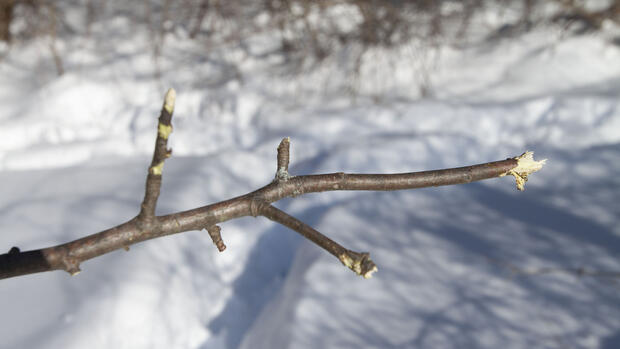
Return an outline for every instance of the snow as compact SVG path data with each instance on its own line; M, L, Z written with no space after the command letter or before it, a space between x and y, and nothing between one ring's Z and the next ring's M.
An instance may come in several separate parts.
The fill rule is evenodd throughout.
M294 78L273 73L265 60L222 49L223 61L200 60L200 45L179 34L166 41L161 57L154 59L147 43L148 33L132 28L125 18L110 17L106 25L93 25L93 35L116 34L115 42L63 38L60 45L67 72L59 78L41 42L13 46L0 63L0 194L0 251L34 249L69 241L127 221L138 212L157 127L157 116L168 86L178 91L169 144L175 152L165 164L158 215L183 210L244 194L271 181L276 171L276 149L282 137L291 136L291 175L331 172L389 173L461 166L517 156L527 150L536 151L536 159L549 158L544 168L530 177L524 192L517 192L512 176L460 186L399 192L329 192L283 200L276 205L354 251L369 251L379 270L369 281L356 276L330 255L285 228L262 218L245 218L221 224L226 251L219 254L205 231L185 233L149 241L85 262L78 277L55 271L0 281L0 348L432 348L617 348L620 344L620 299L617 280L567 274L515 275L505 265L531 270L550 267L608 271L620 271L620 210L617 203L620 192L620 47L611 43L605 33L570 36L542 27L517 39L457 48L446 45L411 53L420 45L376 53L356 81L354 98L345 87L351 82L327 62L316 71ZM419 84L427 84L431 94L421 98Z

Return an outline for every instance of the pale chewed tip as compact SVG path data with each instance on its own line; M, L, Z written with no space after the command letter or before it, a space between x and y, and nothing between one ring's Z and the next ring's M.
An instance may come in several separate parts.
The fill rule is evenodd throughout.
M509 171L507 174L509 174L515 177L517 189L523 191L529 175L540 170L546 163L547 159L536 161L533 157L534 152L530 151L527 151L519 156L514 158L517 160L517 166Z
M359 253L351 251L347 251L347 252L340 255L338 257L342 264L349 268L357 274L367 279L371 278L373 273L377 272L378 269L374 262L370 258L370 256L368 252Z
M176 97L176 91L172 88L170 88L167 92L165 96L164 108L165 108L171 115L174 109Z

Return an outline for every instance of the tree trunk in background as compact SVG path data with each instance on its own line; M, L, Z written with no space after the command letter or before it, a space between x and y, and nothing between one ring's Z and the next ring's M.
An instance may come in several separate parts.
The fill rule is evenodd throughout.
M13 11L15 0L0 0L0 41L9 42L11 41L10 26L13 16Z

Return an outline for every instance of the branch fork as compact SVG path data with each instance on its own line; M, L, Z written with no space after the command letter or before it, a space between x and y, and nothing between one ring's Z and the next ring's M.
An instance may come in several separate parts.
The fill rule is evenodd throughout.
M277 166L274 180L265 186L245 195L205 206L161 216L155 215L157 201L160 194L164 161L171 156L171 150L167 148L167 141L173 129L171 122L176 96L175 90L170 89L166 94L163 106L158 120L157 133L153 158L147 172L144 198L136 217L115 227L60 245L29 251L21 251L15 246L9 252L0 255L0 279L53 270L64 270L73 276L80 272L80 263L104 254L121 249L129 250L130 245L147 240L187 231L206 229L215 246L221 252L226 249L218 223L246 216L263 216L295 231L336 257L342 264L364 278L370 278L377 269L368 252L357 252L347 249L305 223L277 208L272 204L286 197L296 197L302 194L341 190L389 191L459 184L510 175L515 177L518 190L523 190L525 182L532 173L541 169L546 160L534 161L532 152L526 152L519 156L504 160L457 168L418 172L390 174L365 174L337 173L291 176L289 172L290 152L290 138L283 138L277 149Z

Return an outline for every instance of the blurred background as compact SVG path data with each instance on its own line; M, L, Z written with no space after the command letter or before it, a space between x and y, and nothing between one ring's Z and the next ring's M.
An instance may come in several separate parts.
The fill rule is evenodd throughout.
M171 86L178 92L170 144L174 155L166 164L158 214L178 212L243 194L269 183L274 177L276 148L281 138L291 136L291 174L334 172L391 173L454 167L504 159L531 150L549 163L531 178L524 193L515 191L513 179L503 178L460 186L388 193L334 192L308 195L281 201L276 205L351 249L370 252L380 271L369 281L357 277L330 255L285 228L261 218L245 218L221 224L227 251L219 253L204 230L149 241L85 262L79 277L55 272L0 281L0 348L449 348L620 348L620 208L620 0L495 0L435 1L359 0L289 1L155 0L0 0L0 250L40 248L65 242L117 225L133 217L139 209L164 93Z

